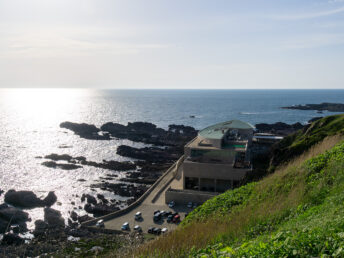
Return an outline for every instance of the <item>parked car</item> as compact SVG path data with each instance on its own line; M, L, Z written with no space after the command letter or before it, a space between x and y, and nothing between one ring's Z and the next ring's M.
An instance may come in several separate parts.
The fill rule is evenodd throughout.
M135 220L141 220L142 219L142 215L141 212L138 211L135 215Z
M99 220L97 221L95 226L99 228L103 228L104 226L104 220L100 219L102 220Z
M164 217L165 217L166 211L164 211L164 210L160 212L161 216Z
M142 228L138 225L135 225L134 230L138 232L142 232Z
M193 206L194 209L197 208L198 204L197 206L197 203L194 203Z
M148 233L152 234L153 233L154 227L151 227L148 229Z
M165 214L165 217L167 217L173 213L171 211L167 211Z
M155 210L153 214L155 215L156 213L160 213L160 210Z
M193 203L192 202L188 202L187 206L188 208L192 208L193 207Z
M165 234L166 232L167 234L168 229L167 228L163 228L161 231L161 233Z
M153 220L156 222L161 220L161 213L159 213L161 212L157 213L153 216Z
M123 223L123 224L121 228L123 230L129 230L129 224L130 223L127 222Z
M175 216L180 214L177 212L173 212L175 213L172 213L173 218Z
M173 216L171 213L167 218L167 220L165 220L169 223L172 222Z
M180 215L178 214L179 215L175 215L172 220L173 223L177 223L180 222Z
M153 230L153 234L160 235L161 233L161 229L159 228L154 228Z
M171 208L173 208L175 206L175 202L173 200L169 202L168 206Z

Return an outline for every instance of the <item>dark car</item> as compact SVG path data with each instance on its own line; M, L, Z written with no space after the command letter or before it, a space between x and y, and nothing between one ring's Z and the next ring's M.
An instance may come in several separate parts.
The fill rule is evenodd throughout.
M162 234L161 233L161 229L159 228L154 228L153 230L153 234L158 235Z
M173 213L170 211L166 211L165 216L166 217L167 217Z
M172 222L173 216L171 213L169 216L168 214L167 221L168 223Z
M154 227L150 227L148 230L148 233L153 234Z
M161 213L159 213L161 212L157 213L153 216L153 219L156 223L156 221L160 221L161 219Z
M155 215L156 213L160 213L160 210L155 210L153 214Z
M180 214L178 212L176 212L172 213L172 215L174 218L177 214L178 215Z

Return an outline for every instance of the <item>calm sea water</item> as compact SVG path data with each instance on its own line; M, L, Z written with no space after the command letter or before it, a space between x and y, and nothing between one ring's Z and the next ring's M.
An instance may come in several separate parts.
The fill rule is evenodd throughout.
M67 217L68 211L73 209L72 200L78 207L81 199L74 196L91 192L89 186L107 174L117 174L121 177L123 173L89 167L69 171L47 168L41 165L42 160L34 157L43 156L51 153L68 154L75 156L84 155L88 160L99 161L104 159L123 160L128 160L115 154L118 145L124 144L140 147L145 145L125 140L98 141L81 139L69 131L59 128L59 124L64 121L92 123L98 126L110 121L126 124L135 121L146 121L154 123L163 128L167 128L169 124L178 124L191 125L198 129L218 122L235 119L247 121L253 124L264 122L269 123L280 121L288 123L300 122L304 123L313 117L320 115L313 111L284 110L279 107L298 104L329 102L344 102L344 90L231 90L95 90L59 89L44 90L34 89L19 89L15 90L0 90L0 189L32 190L39 196L46 196L48 191L54 191L58 197L58 203L52 207L59 210ZM31 216L34 220L43 217L43 209L34 209L29 211ZM116 198L123 198L104 191L105 196ZM61 145L67 145L71 148L60 148ZM79 182L78 179L86 179L86 182ZM3 200L3 194L0 198L0 204ZM82 208L77 213L83 214ZM322 115L330 115L329 111Z

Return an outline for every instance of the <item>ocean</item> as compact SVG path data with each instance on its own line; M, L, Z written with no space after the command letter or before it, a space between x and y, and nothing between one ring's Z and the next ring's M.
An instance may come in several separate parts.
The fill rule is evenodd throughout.
M65 219L69 216L68 212L77 207L77 213L81 215L85 213L81 208L80 197L83 193L92 193L90 185L101 180L108 174L117 174L120 179L124 173L86 166L80 169L67 171L60 169L47 168L41 165L42 159L36 158L53 153L66 154L73 156L85 156L89 161L116 160L121 161L130 159L116 155L117 146L124 144L136 147L143 147L147 145L126 140L119 140L99 141L82 139L66 129L59 128L60 123L66 121L94 124L98 127L109 121L125 124L136 121L144 121L153 123L162 128L167 128L171 124L184 124L200 129L218 122L235 119L246 121L253 124L260 123L272 123L280 121L285 123L306 122L313 117L334 114L330 112L319 114L314 111L289 110L280 108L288 105L328 102L344 103L344 90L99 90L65 89L1 89L0 94L0 189L6 192L10 189L34 191L39 197L45 197L49 191L55 191L59 201L52 207L61 211ZM43 218L43 208L28 210L33 220L29 227L33 227L34 220ZM126 198L103 191L104 197L122 199ZM0 203L3 203L4 193L0 197ZM81 183L80 179L87 180Z

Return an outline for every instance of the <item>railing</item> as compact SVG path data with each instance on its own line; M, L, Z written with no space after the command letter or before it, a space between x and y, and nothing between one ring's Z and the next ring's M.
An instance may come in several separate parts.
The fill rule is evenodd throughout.
M82 223L81 225L86 227L94 225L97 221L102 219L102 220L106 221L123 215L127 213L128 213L134 209L146 199L146 198L155 188L174 168L175 167L179 167L184 158L184 155L170 167L153 185L139 198L134 202L127 207L121 210L102 216Z

